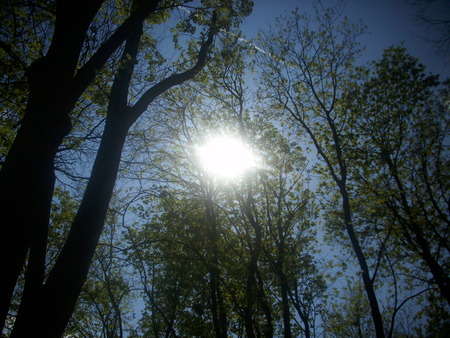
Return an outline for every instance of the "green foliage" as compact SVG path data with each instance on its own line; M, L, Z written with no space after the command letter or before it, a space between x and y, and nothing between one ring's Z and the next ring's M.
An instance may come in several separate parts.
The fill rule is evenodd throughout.
M320 5L316 19L294 12L279 23L275 29L260 34L259 43L265 53L260 54L262 79L259 97L267 103L267 113L281 120L284 127L296 130L299 141L312 143L319 160L314 162L313 171L320 179L317 185L327 241L337 248L341 248L357 257L368 295L373 284L379 308L385 307L384 318L386 325L377 324L379 331L388 329L387 334L393 334L399 311L417 302L430 281L430 270L444 298L448 283L448 218L444 211L448 209L448 156L448 106L445 106L446 88L436 89L439 84L437 76L425 74L425 69L400 46L387 49L381 60L374 63L373 68L354 67L354 61L360 51L356 39L363 27L350 24L347 19L338 22L341 6L329 10ZM359 335L350 331L351 325L336 317L336 323L342 323L340 335ZM372 307L375 320L377 310Z
M310 193L305 189L304 160L301 147L284 135L280 134L271 121L247 108L244 78L246 71L246 51L235 36L224 35L207 70L193 85L171 91L164 99L165 110L159 124L152 129L153 147L143 152L136 152L160 181L160 192L136 205L135 212L142 219L127 231L127 240L135 249L129 252L133 265L139 273L146 306L140 325L147 335L157 335L169 332L184 336L211 336L218 333L214 318L226 317L226 330L228 334L243 334L246 320L250 320L255 333L263 334L272 324L276 333L282 333L282 322L280 297L282 284L285 289L287 282L292 301L287 299L291 314L302 312L311 328L315 325L314 318L317 312L317 300L326 288L313 257L314 233L313 229L315 206ZM196 148L211 133L239 135L252 146L264 164L236 182L222 182L204 171L196 157ZM304 324L293 323L292 332L300 332ZM251 319L246 315L251 308Z
M354 66L361 49L356 39L365 29L340 17L344 10L342 4L330 9L318 6L314 17L295 11L277 20L277 25L260 34L257 51L243 39L237 25L251 12L252 1L204 1L198 2L162 1L157 12L146 20L137 58L121 60L118 51L100 71L71 113L72 133L65 139L55 163L59 180L53 198L46 264L50 270L63 245L79 205L79 199L101 139L114 75L128 66L134 69L127 100L131 107L146 90L173 73L187 69L197 58L199 41L204 39L214 11L220 30L204 71L196 75L194 81L161 94L129 132L113 201L101 240L67 334L90 336L161 336L208 337L230 335L282 336L288 330L294 336L362 337L374 335L370 304L361 281L362 271L347 233L351 227L359 244L380 304L386 335L444 336L449 327L449 310L424 253L429 253L447 277L450 266L449 245L449 83L442 83L401 46L388 48L380 59L365 67ZM54 19L54 1L16 2L2 2L0 44L1 97L0 156L3 161L19 128L27 102L26 68L47 51ZM198 146L214 134L237 136L248 144L260 159L260 165L234 181L218 179L203 169L196 153ZM91 24L79 61L80 69L125 18L140 5L139 1L107 1ZM261 86L256 94L250 82L251 75L256 75ZM343 207L343 196L347 196L350 207ZM406 329L407 320L416 322Z
M332 337L363 337L374 336L374 334L371 323L370 312L370 308L366 297L365 296L362 285L359 283L351 280L347 280L347 284L339 291L337 303L333 304L325 322L326 330L330 335Z
M355 165L353 174L357 193L363 200L371 201L372 209L361 210L360 214L368 223L376 226L368 227L368 231L375 231L385 243L388 259L381 264L394 265L396 271L407 274L408 269L416 272L403 279L402 287L411 292L431 273L437 277L435 264L444 271L448 270L449 261L448 250L448 218L442 211L448 207L448 150L445 145L448 137L448 110L445 106L446 85L441 86L436 75L426 75L424 66L416 59L408 54L403 46L389 48L385 51L381 60L373 63L373 73L358 90L350 93L354 103L350 108L355 115L355 129L360 132L352 150ZM441 290L447 276L435 280ZM425 310L435 302L423 306ZM393 257L397 258L396 264L392 262Z

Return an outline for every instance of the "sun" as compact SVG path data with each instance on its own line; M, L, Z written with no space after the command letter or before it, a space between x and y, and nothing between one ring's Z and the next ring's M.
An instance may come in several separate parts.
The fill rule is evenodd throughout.
M203 167L212 174L226 178L233 178L243 174L247 170L255 165L255 158L250 148L237 138L220 136L212 138L202 146L198 147L198 155Z

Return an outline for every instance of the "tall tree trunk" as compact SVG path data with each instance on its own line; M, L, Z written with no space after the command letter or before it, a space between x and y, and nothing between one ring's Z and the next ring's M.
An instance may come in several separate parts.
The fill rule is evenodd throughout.
M104 133L88 185L66 242L39 296L36 297L32 310L26 311L29 316L19 317L23 319L16 322L12 337L40 336L53 337L61 337L73 311L81 289L86 279L89 268L98 240L100 236L119 167L121 153L127 132L129 126L118 119L110 119L106 123Z
M0 214L9 221L0 228L0 268L2 275L0 282L0 322L3 326L17 279L22 270L32 237L47 228L55 179L53 168L56 152L64 136L71 130L66 101L70 93L68 86L74 74L82 44L89 24L103 1L98 0L90 1L57 1L55 31L51 45L46 56L34 62L28 71L29 87L29 96L24 118L20 129L9 152L0 174Z
M292 337L291 330L290 316L289 301L289 289L286 278L281 277L279 276L281 284L282 303L283 315L283 321L284 337L288 338ZM282 267L279 269L283 269Z
M369 301L373 323L378 338L385 338L383 322L372 280L369 274L367 262L354 229L350 199L347 188L347 166L344 157L340 136L336 127L334 118L331 116L332 108L326 109L321 103L320 99L318 99L319 104L324 112L325 118L330 129L333 143L332 144L338 165L336 169L325 149L321 144L317 136L312 129L303 118L302 115L286 106L285 107L289 112L293 118L297 121L310 137L320 157L324 160L333 180L336 184L342 199L342 203L343 219L349 239L358 261L361 271L364 287Z
M253 239L253 249L250 244L250 261L248 262L247 273L246 287L245 291L246 303L244 310L244 318L247 337L255 337L253 318L253 310L255 302L257 285L256 284L256 272L259 255L258 237L260 237L260 230L254 219L251 208L250 200L252 196L250 181L248 180L249 187L248 192L248 197L247 201L244 201L244 213L246 216L248 221L255 230L255 238ZM248 238L249 242L252 242L252 238Z
M304 324L304 328L305 338L310 338L311 336L311 331L309 323L307 314L302 310L301 305L300 298L298 294L298 287L296 282L294 288L295 291L289 290L290 297L297 312Z
M25 303L20 309L12 333L12 337L21 337L33 334L30 329L36 334L52 337L58 337L62 335L76 304L81 289L86 279L97 244L100 237L119 168L121 154L128 130L132 123L127 105L128 91L134 67L124 67L119 72L112 84L105 128L87 187L77 213L74 219L67 239L45 284L39 292L31 297L24 299ZM139 43L142 33L142 24L131 36L125 47L123 59L127 62L134 61L137 55Z
M3 327L17 279L22 270L33 235L37 236L48 227L49 216L55 178L53 171L53 159L56 153L56 144L60 142L55 135L45 135L46 131L45 126L39 136L39 124L34 124L33 128L27 121L27 127L23 126L21 130L25 133L30 126L31 131L28 136L33 135L34 143L23 144L15 143L16 149L28 149L14 153L19 155L14 158L5 166L1 180L2 192L0 199L0 211L8 222L3 224L1 231L0 258L0 267L2 274L0 281L0 321ZM20 168L15 178L12 172L16 167ZM34 268L41 264L32 258ZM52 144L49 150L47 144Z
M8 222L0 228L0 268L2 275L0 282L0 324L4 325L17 279L22 270L33 235L41 237L41 232L47 229L55 179L54 172L54 161L59 145L71 129L69 114L80 96L95 77L96 71L102 67L111 55L123 42L136 25L140 25L147 15L155 11L159 1L144 2L138 11L128 18L81 69L77 69L80 52L89 26L104 0L88 0L72 1L58 0L56 8L56 18L54 34L47 54L33 63L27 73L29 84L29 96L23 121L0 173L0 212Z
M48 233L48 227L44 223L45 227L41 229L35 229L31 243L29 256L26 273L25 274L25 281L20 304L15 322L20 322L23 317L30 317L34 314L30 312L33 307L33 302L36 295L40 294L44 282L45 274L45 268Z
M284 272L285 268L284 266L286 253L285 252L286 240L285 236L283 232L283 228L281 220L277 220L277 228L278 240L276 241L277 245L277 260L272 260L272 264L279 280L280 284L282 299L282 307L283 323L284 337L290 338L292 336L291 331L291 318L289 302L289 286L288 281ZM277 205L280 215L282 211L281 203L281 199L279 199Z
M210 279L211 305L211 309L213 321L214 329L216 337L227 337L227 331L226 316L224 312L223 313L224 307L222 293L221 294L219 279L220 275L217 267L210 267Z
M246 290L246 300L247 302L244 309L244 319L246 334L246 336L250 338L254 338L255 336L253 325L253 314L254 296L252 293L253 288L252 286L253 284L250 276L249 275L247 279Z
M422 232L416 223L410 227L415 228L413 231L416 243L419 247L419 252L423 259L425 261L429 268L441 293L441 295L446 301L450 307L450 279L448 273L444 271L443 267L439 263L432 254L430 250L429 245Z
M383 322L372 280L370 276L366 259L358 240L353 226L349 196L344 183L340 183L339 186L342 198L342 204L344 216L344 221L349 238L358 261L361 269L361 273L364 286L369 302L370 307L375 330L377 337L382 338L385 336L384 331Z
M339 190L342 200L343 219L350 242L359 264L361 271L362 278L366 294L368 298L371 311L372 318L377 338L385 338L382 315L379 306L372 279L370 277L367 261L354 229L350 199L347 188L347 165L344 157L341 139L334 120L331 115L331 109L324 109L325 116L332 135L334 152L338 163L338 171L335 168L314 134L304 121L300 121L312 139L320 155L326 163L331 175Z
M20 316L21 320L15 324L12 337L42 336L49 337L61 337L72 314L83 285L86 280L89 269L98 241L100 237L119 168L121 154L128 130L154 99L163 92L194 77L205 66L208 50L212 43L216 32L216 16L214 13L212 25L207 39L201 46L197 62L193 67L181 73L174 74L161 81L145 92L133 107L128 107L128 93L142 31L142 25L133 28L127 41L122 59L130 67L123 67L115 78L112 86L105 128L86 190L63 248L54 265L40 294L36 295L30 305L31 309L24 309L24 314L35 314Z

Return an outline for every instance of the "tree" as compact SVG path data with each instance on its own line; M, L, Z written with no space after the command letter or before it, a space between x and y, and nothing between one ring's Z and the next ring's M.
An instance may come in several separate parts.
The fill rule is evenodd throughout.
M130 263L123 254L128 249L122 245L124 240L121 231L121 210L123 210L123 201L115 199L111 202L104 230L96 250L86 283L84 284L74 312L64 334L90 336L123 337L132 332L131 322L134 316L133 311L134 305L133 303L136 299L136 291L133 285L133 277L130 273Z
M333 304L333 309L328 315L325 323L327 332L333 337L359 337L374 336L373 327L371 324L370 307L367 300L363 293L362 288L354 285L355 281L347 280L347 284L339 294L340 302L336 304Z
M0 143L3 168L11 168L8 151L14 160L14 137L26 149L25 129L36 133L29 121L41 120L30 111L42 104L38 92L49 96L50 85L38 90L28 68L42 71L41 65L62 52L54 46L74 47L71 76L64 59L58 66L47 64L57 82L75 88L79 80L86 85L82 91L68 92L55 99L37 127L44 128L53 148L40 175L51 173L52 182L40 180L49 197L39 208L41 216L28 240L22 241L24 270L17 280L5 331L13 336L45 335L166 336L331 336L397 335L427 332L442 334L449 325L448 296L449 234L448 153L448 83L441 83L401 47L387 49L380 60L366 67L354 67L360 49L356 41L363 28L338 19L344 7L325 9L319 1L316 21L295 11L277 20L277 29L266 31L256 42L248 42L237 29L242 16L250 12L250 3L244 0L194 3L163 0L146 16L126 26L147 1L99 2L76 48L51 32L66 32L60 21L69 5L48 0L7 3L1 7L5 30L0 35L0 69L4 69L1 104L4 136ZM238 178L224 180L208 171L198 157L198 147L216 134L236 136L254 150L258 164ZM85 83L79 78L102 53L102 65ZM70 120L70 128L54 137L45 127ZM142 317L130 318L129 304L142 304ZM102 51L124 28L120 43L103 55ZM255 71L260 85L257 91L248 82ZM168 31L175 50L169 53ZM31 19L35 25L23 24Z
M164 332L183 335L195 335L201 327L203 335L217 335L237 334L273 336L285 332L292 335L303 330L312 336L312 305L325 286L309 253L312 241L311 223L312 211L307 207L311 202L301 190L305 177L293 170L302 158L299 148L288 142L265 117L252 115L247 108L245 82L245 50L237 37L230 35L223 37L218 51L221 58L214 59L197 82L183 89L183 95L168 95L163 122L161 145L145 149L143 157L155 152L157 160L138 159L143 163L152 163L147 171L157 172L155 182L164 182L160 196L150 197L158 213L146 223L149 206L139 207L145 227L137 223L130 235L133 245L144 243L134 260L146 290L149 312L142 321L155 336ZM196 145L203 141L207 130L221 134L228 133L236 134L254 146L265 163L264 168L255 170L235 182L223 182L204 171L196 159ZM295 311L302 314L303 325L292 321Z
M374 326L378 337L384 337L383 320L366 257L362 249L355 227L351 197L348 185L348 165L346 150L349 140L347 118L341 99L342 89L348 86L353 75L352 63L358 52L356 38L361 32L361 27L355 26L345 20L338 26L333 25L343 9L339 6L332 9L317 10L316 17L319 28L315 31L309 29L309 19L295 12L280 25L279 32L265 35L259 41L264 51L263 70L265 98L272 101L271 108L286 113L311 141L324 164L321 171L327 175L341 196L341 214L343 225L360 266L362 279L371 308ZM301 21L305 22L303 30L300 25Z
M436 75L425 75L424 66L406 52L403 46L389 48L385 51L381 60L374 63L374 74L363 83L362 88L352 93L352 101L357 103L354 110L359 141L354 153L360 166L355 174L361 188L359 192L368 198L367 192L388 210L388 215L393 221L393 233L405 249L413 252L420 257L428 267L444 299L450 304L449 285L450 281L446 270L449 252L448 241L449 218L444 210L448 209L447 159L448 153L444 144L448 134L448 111L443 102L446 88L440 95L436 88L439 83Z
M105 129L89 183L65 244L43 287L42 264L40 269L38 264L43 262L42 256L36 260L36 264L29 264L29 270L35 266L38 273L29 278L31 287L35 292L23 291L27 297L22 300L27 303L18 315L13 335L21 335L31 328L29 322L33 322L42 329L51 327L53 331L46 334L58 336L62 333L66 324L69 319L84 280L101 231L117 173L122 148L128 129L158 95L166 90L191 78L200 71L206 61L208 49L218 29L218 25L229 25L230 19L243 13L232 11L233 4L220 7L218 23L214 19L209 33L200 51L197 62L190 69L173 74L160 81L146 91L133 107L127 107L128 91L133 72L133 63L138 51L139 41L142 34L142 23L147 13L156 11L158 3L145 3L142 8L136 3L128 20L112 35L116 39L107 40L105 47L109 53L113 51L112 46L119 39L127 38L122 59L123 67L118 69L118 74L111 87L111 94ZM56 149L67 130L53 140L53 151L48 158L47 175L52 172L51 167ZM46 232L39 230L33 238L40 236L38 254L45 253ZM1 173L8 173L14 161L8 159L13 158L16 151L13 144ZM64 52L58 48L57 42L70 41L70 39L62 39L61 33L55 28L55 46L49 48L56 54ZM104 62L109 55L98 52L89 64L98 67L98 62ZM82 78L75 91L79 95L87 84L86 79ZM82 77L93 78L92 68L87 67L88 73L76 73ZM205 23L204 16L191 15L196 22ZM66 119L71 107L70 104L65 117L58 116L57 123L61 124ZM51 191L50 181L41 180L47 191ZM47 304L45 310L36 311L41 303ZM60 11L65 15L68 8L61 5ZM42 92L37 103L44 104ZM85 30L90 23L86 17ZM37 63L45 64L48 60L44 59ZM41 213L46 209L42 206L38 208ZM78 36L80 48L83 40ZM248 7L243 6L244 15ZM21 144L25 146L26 136ZM74 46L68 46L73 49L80 51ZM66 71L66 77L70 75L70 71ZM23 249L27 241L22 241ZM32 316L38 312L41 316ZM57 16L57 23L62 19ZM21 129L26 125L24 120ZM62 24L63 29L68 22ZM20 131L16 139L20 139ZM86 229L90 235L85 235ZM53 321L51 326L47 321ZM36 72L40 69L36 65ZM61 76L60 72L54 76ZM55 110L54 115L60 112ZM37 257L34 253L31 258ZM49 58L54 56L51 52ZM70 97L71 100L78 97ZM42 218L42 230L44 223Z
M424 298L427 293L435 294L438 287L443 300L447 301L448 275L445 271L448 264L447 236L448 226L448 186L445 178L448 174L448 156L446 142L448 131L447 84L437 88L439 84L435 75L426 75L423 67L401 47L387 49L381 60L374 63L374 72L370 74L368 68L358 68L351 66L357 51L354 39L358 32L345 21L341 26L330 28L337 12L325 9L317 18L321 24L313 30L301 30L297 13L278 26L279 32L264 33L258 43L264 53L260 53L264 83L260 96L268 102L269 112L278 111L290 115L290 120L283 120L284 126L297 128L300 140L308 137L322 163L315 166L315 170L322 178L318 185L323 195L322 210L329 238L347 248L348 238L358 260L377 335L393 335L401 329L398 316L406 308L411 309L418 304L426 309ZM441 306L431 305L437 316L436 321L442 320ZM315 27L313 22L306 21L307 27ZM338 194L331 193L334 186Z
M226 183L208 176L195 161L195 148L183 134L188 127L193 141L205 130L201 127L210 113L194 107L183 111L189 124L172 118L163 120L171 125L164 146L159 150L162 162L153 162L160 174L156 182L164 182L160 195L151 196L136 209L143 220L130 227L129 234L130 247L134 247L133 262L141 278L149 310L140 321L147 335L161 335L165 332L183 336L201 334L205 336L222 334L221 318L226 318L225 334L282 334L283 318L281 309L286 305L289 309L284 318L292 325L291 335L301 332L301 324L291 323L294 311L304 312L310 327L313 325L311 304L324 286L309 252L313 243L309 220L311 216L306 207L307 200L298 191L303 181L291 173L293 169L288 163L298 160L289 150L289 145L268 122L247 120L245 124L258 139L258 144L267 161L263 176L253 174L252 209L249 216L248 178ZM283 223L284 217L280 208L292 208L292 212ZM189 102L199 102L191 99L184 89L184 98ZM283 293L280 287L283 277L286 282ZM256 259L255 248L258 244L261 248ZM216 123L223 127L225 120L219 119ZM279 198L279 207L273 205L275 198ZM269 317L273 323L266 323ZM282 292L285 297L282 305Z
M80 55L83 49L85 36L96 14L104 2L98 0L73 3L63 1L43 2L43 8L54 9L54 16L46 14L42 21L45 27L54 27L50 45L46 40L46 35L37 41L42 41L42 45L26 50L29 54L22 58L17 52L15 32L22 27L9 26L1 45L3 51L18 64L22 65L18 72L25 72L27 79L27 91L28 95L20 126L3 164L0 176L0 186L3 193L1 199L2 215L12 223L1 227L0 264L3 273L1 284L0 313L0 323L4 323L16 281L20 273L30 246L41 256L33 265L42 280L42 252L44 252L53 188L55 179L53 169L55 155L63 139L71 130L69 114L80 96L95 77L96 73L133 30L137 26L151 13L156 11L160 1L143 3L142 7L120 25L113 33L109 35L93 54L91 58L80 65ZM25 12L40 9L40 3L31 4L28 8L25 2L23 6ZM7 1L1 8L8 11L17 5ZM14 20L17 14L12 10L12 14L7 16L7 20ZM22 205L26 205L25 211L17 214ZM28 41L29 35L22 40ZM43 32L48 35L48 28Z

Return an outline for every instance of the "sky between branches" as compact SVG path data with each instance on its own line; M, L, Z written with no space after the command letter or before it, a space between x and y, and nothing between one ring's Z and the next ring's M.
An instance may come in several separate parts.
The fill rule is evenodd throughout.
M444 63L442 57L434 52L433 44L425 39L435 39L437 35L415 17L419 7L411 5L412 0L346 0L345 5L345 14L354 24L361 20L367 27L367 33L360 37L360 41L366 49L360 62L364 63L379 59L384 49L392 45L398 45L404 42L405 46L410 54L417 58L426 66L426 70L435 74L440 74L441 80L450 77L450 65ZM246 18L241 26L245 36L249 39L255 37L259 28L263 29L270 25L274 26L276 17L280 15L287 14L297 7L302 12L312 13L314 0L254 0L254 6L252 14ZM433 0L433 6L429 8L429 12L438 17L450 19L450 0ZM326 7L330 7L338 3L338 0L322 0L322 4Z

